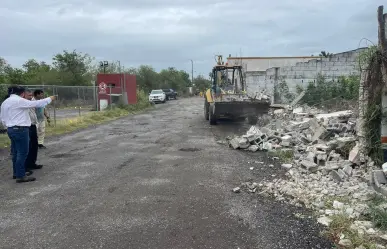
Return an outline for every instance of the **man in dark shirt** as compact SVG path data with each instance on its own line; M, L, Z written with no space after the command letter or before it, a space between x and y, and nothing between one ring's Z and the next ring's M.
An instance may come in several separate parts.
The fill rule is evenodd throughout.
M29 150L25 165L26 171L27 172L32 172L32 170L37 169L41 169L43 165L40 165L36 164L38 153L38 141L37 128L38 120L36 115L35 108L30 108L29 110L29 114L31 121L31 125L29 129L29 139L30 137L29 146ZM25 94L25 98L30 101L33 99L33 95L31 91L27 89Z

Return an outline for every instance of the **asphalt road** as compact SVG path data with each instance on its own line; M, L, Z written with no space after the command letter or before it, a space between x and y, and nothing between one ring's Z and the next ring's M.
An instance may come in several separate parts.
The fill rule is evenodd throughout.
M254 194L243 192L236 194L230 190L241 183L251 179L256 181L282 174L280 167L270 168L253 161L263 161L270 163L263 153L253 154L232 150L217 141L232 132L244 130L226 122L212 128L203 119L201 98L179 100L157 105L155 110L61 137L49 139L47 143L48 149L39 154L40 163L45 165L43 169L35 171L37 182L17 184L11 179L10 160L2 158L0 170L0 248L30 248L66 249L75 248L140 249L144 248L177 249L199 248L232 249L262 248L273 249L279 248L290 249L332 248L330 244L319 236L320 229L312 218L299 218L299 214L309 215L307 211ZM252 164L257 168L252 171L248 170Z

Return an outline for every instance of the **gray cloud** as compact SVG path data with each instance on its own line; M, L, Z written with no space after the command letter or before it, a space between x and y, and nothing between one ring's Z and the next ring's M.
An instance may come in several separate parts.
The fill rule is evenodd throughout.
M158 69L173 66L191 72L190 58L194 60L196 73L208 74L214 62L214 57L216 53L249 56L291 56L310 55L322 50L333 52L340 52L357 48L362 37L376 42L377 32L376 9L383 2L375 0L298 0L259 1L247 0L234 1L224 0L90 0L38 0L34 1L20 0L3 0L0 10L2 41L0 45L0 55L13 65L20 66L26 59L50 60L54 54L65 49L82 51L103 60L118 60L127 67L149 64Z

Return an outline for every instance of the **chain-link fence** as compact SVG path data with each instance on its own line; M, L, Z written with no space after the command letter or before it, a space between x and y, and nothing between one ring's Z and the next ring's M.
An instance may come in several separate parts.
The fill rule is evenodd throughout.
M51 104L46 107L47 111L54 123L58 120L80 116L90 112L96 110L97 104L97 87L93 86L66 86L44 85L25 85L26 88L32 91L39 90L37 89L43 90L45 96L57 95L57 100L52 102ZM7 90L10 85L2 84L0 87L1 100L2 102L7 94Z

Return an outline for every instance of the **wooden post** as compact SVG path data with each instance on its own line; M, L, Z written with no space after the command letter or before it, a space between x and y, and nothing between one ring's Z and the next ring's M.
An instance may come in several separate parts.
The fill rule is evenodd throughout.
M386 39L387 35L386 30L387 14L383 14L383 6L378 6L378 45L379 49L383 55L381 65L381 71L383 76L382 80L383 80L382 103L382 108L381 131L381 140L382 148L383 152L384 162L387 162L387 119L384 114L387 112L387 60L385 57L387 54L387 43Z

